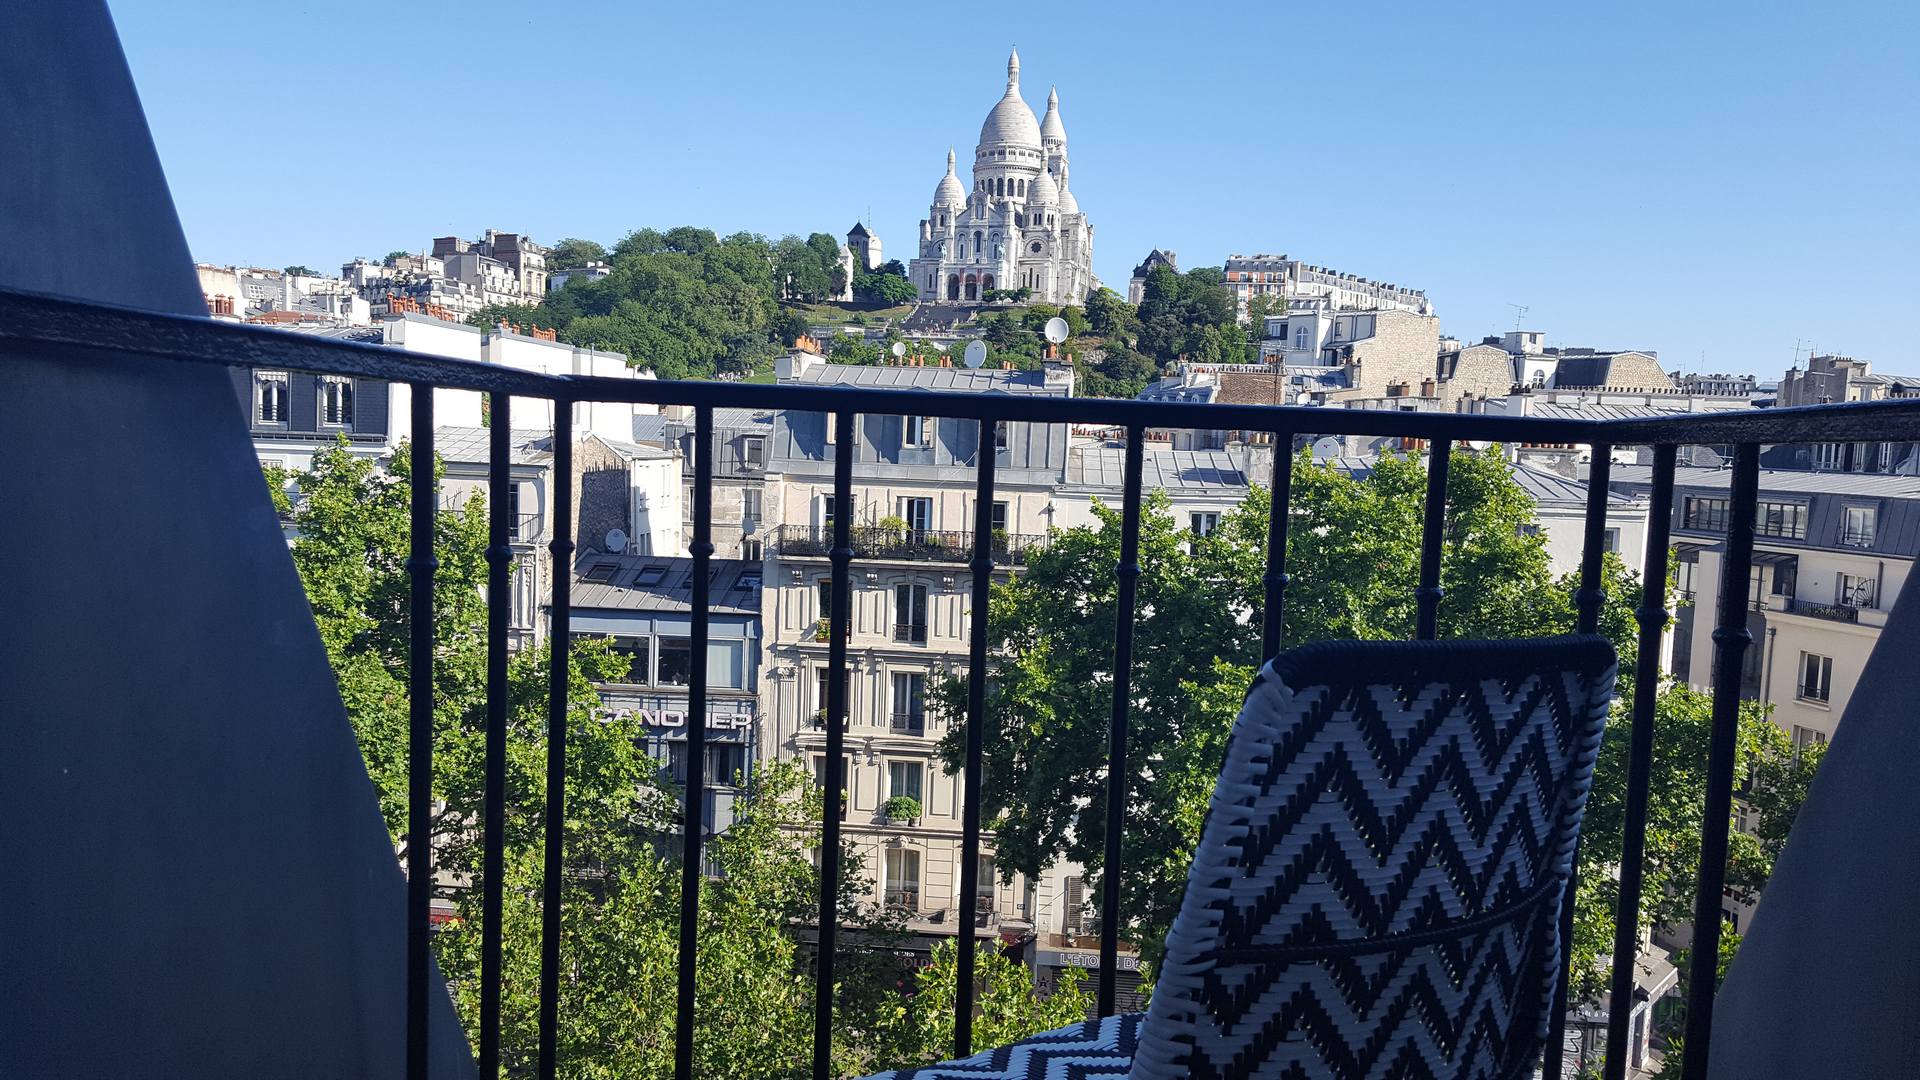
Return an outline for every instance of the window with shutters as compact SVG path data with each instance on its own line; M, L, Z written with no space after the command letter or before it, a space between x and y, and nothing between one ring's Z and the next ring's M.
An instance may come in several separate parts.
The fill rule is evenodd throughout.
M288 426L288 374L284 372L255 372L254 377L255 399L255 426L284 427Z
M322 376L319 381L318 392L319 421L324 427L350 427L353 422L353 385L350 379L332 376Z

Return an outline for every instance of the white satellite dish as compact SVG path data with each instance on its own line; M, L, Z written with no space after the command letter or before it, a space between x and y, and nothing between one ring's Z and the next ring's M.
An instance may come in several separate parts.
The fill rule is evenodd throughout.
M1300 406L1306 406L1312 404L1312 393L1305 391L1301 391L1295 397L1294 404Z
M1044 328L1044 335L1047 341L1054 344L1063 343L1069 335L1069 328L1067 322L1062 318L1057 316L1049 319Z
M623 530L616 528L609 531L605 537L605 545L608 552L617 554L624 551L629 539Z
M977 369L983 365L986 359L987 349L983 341L975 339L968 343L964 351L963 358L965 364L968 368Z
M891 347L890 351L895 358L899 358L905 355L907 348L904 342L895 342Z
M1464 445L1470 450L1477 452L1482 452L1488 450L1492 445L1491 441L1483 440L1465 440Z
M1321 438L1313 443L1311 450L1312 459L1317 462L1325 462L1333 460L1341 456L1342 445L1339 439L1331 436Z

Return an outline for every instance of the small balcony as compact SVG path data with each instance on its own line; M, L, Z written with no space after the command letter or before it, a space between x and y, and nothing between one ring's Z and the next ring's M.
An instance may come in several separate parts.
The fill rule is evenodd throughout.
M974 541L972 532L902 529L862 525L851 527L852 554L856 559L965 564L972 560ZM777 553L783 557L829 559L835 540L833 527L784 525L772 532ZM997 565L1024 566L1028 553L1046 542L1044 535L995 533L990 541L994 560Z
M1809 602L1795 599L1788 603L1785 610L1790 614L1843 623L1859 623L1861 607L1847 604L1826 604Z
M924 735L926 731L925 714L920 712L897 712L890 714L889 733L919 736Z
M896 623L893 627L893 640L897 642L916 644L926 644L928 639L928 629L926 623Z

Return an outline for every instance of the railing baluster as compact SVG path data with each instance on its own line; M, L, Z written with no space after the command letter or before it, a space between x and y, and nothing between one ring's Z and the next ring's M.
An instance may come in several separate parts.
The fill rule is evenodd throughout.
M832 415L835 431L833 548L831 552L831 609L829 613L829 649L825 778L826 787L821 854L820 903L816 968L816 995L812 1069L815 1080L827 1080L831 1074L831 1049L834 996L834 955L837 938L838 895L840 886L840 819L845 781L842 759L847 708L847 647L851 606L849 565L852 559L851 522L854 512L852 500L852 467L854 452L854 412L844 411Z
M502 909L504 862L505 773L508 689L508 625L510 621L512 548L508 540L513 525L508 494L512 483L510 394L490 392L489 478L487 670L482 891L481 1029L479 1052L479 1076L484 1080L496 1080L500 1070L502 967Z
M1596 633L1604 595L1602 576L1609 496L1611 445L1596 443L1590 445L1590 466L1585 511L1580 583L1575 596L1577 633ZM1580 842L1576 841L1573 870L1568 878L1559 913L1560 964L1556 978L1542 1080L1559 1080L1563 1074L1570 993L1571 962L1568 953L1574 929L1579 880L1578 869Z
M549 715L543 897L543 915L538 1046L538 1075L541 1080L552 1080L556 1074L565 808L566 744L570 680L570 595L574 523L572 519L572 399L563 396L553 399L553 432L552 465L553 504L551 553L552 591L549 631L550 658Z
M1417 638L1430 641L1436 637L1438 610L1444 591L1440 584L1442 547L1446 505L1446 490L1449 471L1452 439L1436 438L1430 444L1421 551L1420 584L1416 592L1417 606Z
M1135 608L1138 577L1144 430L1140 425L1128 427L1125 460L1121 551L1116 571L1117 588L1112 710L1110 719L1105 840L1103 858L1099 980L1097 999L1099 1016L1112 1016L1116 1010L1118 962L1118 934L1124 816L1126 804L1127 762Z
M1588 634L1597 632L1604 598L1602 574L1609 497L1611 445L1593 443L1588 481L1588 494L1585 513L1580 586L1576 594L1577 632Z
M696 406L695 421L694 533L690 551L693 563L691 649L686 757L688 778L684 786L683 852L675 1048L675 1075L678 1080L691 1080L693 1073L699 890L702 874L702 854L706 784L706 756L710 577L712 496L713 414L711 406Z
M1286 571L1286 550L1293 461L1291 432L1275 432L1274 437L1274 455L1267 540L1267 563L1263 582L1265 587L1262 662L1270 661L1280 651L1284 636L1284 598L1290 578Z
M1682 1075L1685 1080L1706 1080L1721 925L1744 654L1753 639L1747 625L1747 601L1752 560L1758 479L1759 444L1743 443L1736 447L1730 485L1729 523L1719 590L1712 692L1712 725L1690 964Z
M988 616L993 555L992 516L996 455L992 450L995 421L980 421L973 547L971 595L968 694L963 777L963 847L960 874L958 965L956 979L954 1055L961 1058L971 1054L980 841L980 790L987 673Z
M410 547L407 565L410 579L409 712L409 802L407 844L407 1070L410 1080L425 1080L429 1071L428 1026L430 969L429 948L431 931L433 752L434 690L433 686L435 541L438 492L435 480L433 390L430 384L412 384Z
M1624 1080L1629 1052L1628 1041L1639 936L1639 914L1644 872L1645 846L1657 696L1660 688L1659 653L1669 614L1665 606L1677 446L1655 446L1651 501L1644 559L1641 601L1636 613L1639 628L1622 854L1611 979L1610 1014L1604 1067L1606 1080Z

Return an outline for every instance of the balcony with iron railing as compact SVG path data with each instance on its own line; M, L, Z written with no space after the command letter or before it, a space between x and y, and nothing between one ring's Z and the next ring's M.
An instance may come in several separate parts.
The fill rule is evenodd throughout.
M1786 613L1829 621L1853 624L1861 622L1861 606L1838 603L1820 603L1793 598L1787 601L1783 609Z
M963 564L973 559L974 535L970 532L889 528L882 525L858 525L851 528L849 537L854 557L865 560L956 563ZM834 527L783 525L773 531L774 548L781 558L830 559L836 542ZM1045 535L992 533L990 543L995 562L1012 566L1024 565L1028 554L1046 541Z
M1126 432L1107 738L1107 830L1099 846L1107 873L1097 903L1097 1011L1111 1016L1118 1000L1121 881L1151 854L1124 850L1129 735L1134 688L1144 436L1149 426L1270 432L1279 444L1319 433L1409 437L1431 443L1418 581L1410 599L1420 639L1437 636L1450 449L1463 441L1570 443L1594 447L1573 628L1591 633L1599 623L1611 447L1650 446L1653 469L1637 643L1640 656L1657 656L1669 623L1665 606L1677 447L1700 443L1732 443L1731 502L1714 639L1713 721L1690 944L1692 964L1684 1046L1687 1076L1703 1076L1710 1051L1735 768L1739 676L1749 640L1744 588L1752 563L1760 444L1920 437L1920 403L1899 402L1601 421L1540 417L1202 404L548 375L398 352L364 344L0 290L0 341L89 365L111 355L138 364L136 377L158 385L183 369L214 365L360 374L412 383L413 453L433 453L435 386L489 394L495 435L509 431L514 399L691 405L697 446L710 446L714 409L728 406L829 412L841 447L852 445L860 414L937 416L969 421L1110 425ZM852 945L839 937L847 725L848 619L853 561L899 559L967 563L972 608L985 611L996 563L1018 564L1040 538L995 536L990 526L996 457L982 454L975 469L975 530L964 533L874 531L838 521L832 529L784 528L777 535L783 556L829 560L833 601L829 642L819 886L812 967L817 1005L812 1075L832 1075L837 956ZM1658 672L1649 663L1635 670L1621 865L1617 901L1605 1076L1623 1076L1638 938ZM405 808L414 834L426 835L436 796L431 765L438 716L433 683L434 490L423 483L412 502L411 686L406 708L415 750ZM434 850L406 849L406 1044L410 1076L426 1077L432 970ZM980 895L983 722L989 639L984 619L971 621L959 772L963 791L957 896ZM488 673L487 790L504 791L508 546L519 524L498 505L489 511ZM692 677L688 689L686 755L705 759L712 469L697 457L692 504ZM1261 628L1261 656L1272 659L1282 649L1293 455L1273 459L1262 593L1248 617ZM682 926L676 958L683 976L675 1008L678 1075L691 1074L698 905L706 835L697 815L682 815ZM558 796L543 810L549 872L538 896L544 935L534 990L543 1002L557 1002L562 979L577 980L559 951L562 846L574 843ZM496 873L473 885L489 898L482 926L479 1057L489 1078L500 1064L502 882ZM548 775L564 779L568 767L570 575L555 574L550 585L552 670ZM973 941L992 899L959 906L954 1052L971 1053L975 1000ZM568 521L574 497L572 410L555 408L553 515ZM538 1017L541 1077L560 1070L556 1012L545 1006ZM474 827L488 867L501 866L505 824L492 816ZM490 481L499 489L512 481L509 440L491 440ZM839 506L853 504L852 455L834 461L833 494ZM918 910L919 889L887 886L886 906ZM1548 1046L1564 1045L1565 970ZM1546 1054L1545 1076L1563 1076L1560 1055ZM705 799L709 781L701 775L686 797Z
M895 712L890 714L888 729L893 734L925 735L926 731L926 716L924 712Z

